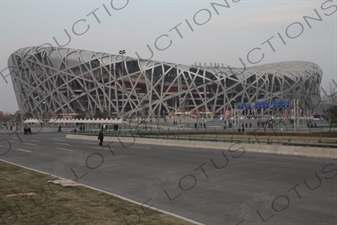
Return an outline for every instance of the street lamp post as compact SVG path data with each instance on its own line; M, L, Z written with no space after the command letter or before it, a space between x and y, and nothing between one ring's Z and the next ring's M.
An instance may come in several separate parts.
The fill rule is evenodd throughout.
M237 127L237 104L235 101L234 106L234 124L233 129L235 129L236 131Z
M124 96L125 88L123 74L123 67L124 59L123 57L126 52L125 50L120 50L119 53L120 54L122 55L122 66L121 70L122 82L122 90L123 88L122 93L122 132L124 135Z

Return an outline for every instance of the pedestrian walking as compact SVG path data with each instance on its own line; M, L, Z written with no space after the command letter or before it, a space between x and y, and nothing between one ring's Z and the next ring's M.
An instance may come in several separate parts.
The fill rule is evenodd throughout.
M104 137L103 132L104 131L100 131L99 135L98 136L98 140L100 140L100 141L99 145L102 146Z

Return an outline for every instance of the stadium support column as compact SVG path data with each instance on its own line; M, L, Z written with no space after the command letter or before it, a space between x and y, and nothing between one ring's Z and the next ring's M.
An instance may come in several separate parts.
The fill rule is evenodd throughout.
M294 118L293 123L294 133L296 130L296 101L294 98L294 100L293 107L294 105L293 114L294 117L293 120Z
M300 110L299 103L299 99L296 100L297 104L297 128L299 132L300 124Z
M236 131L237 129L237 103L234 103L234 127Z
M124 57L123 57L126 52L125 50L120 50L119 53L120 54L122 55L122 64L121 69L122 85L122 113L122 132L124 135L124 109L125 105L124 100L125 90L126 92L124 81L123 73L124 61Z

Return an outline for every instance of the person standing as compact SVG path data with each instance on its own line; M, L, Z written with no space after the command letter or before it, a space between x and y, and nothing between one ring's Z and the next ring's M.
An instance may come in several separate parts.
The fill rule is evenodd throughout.
M101 130L98 136L98 140L100 140L100 141L99 145L102 146L103 140L104 138L103 131Z

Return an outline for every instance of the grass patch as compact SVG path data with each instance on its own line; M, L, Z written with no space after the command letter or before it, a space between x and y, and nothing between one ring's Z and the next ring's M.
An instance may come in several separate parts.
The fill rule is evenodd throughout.
M0 188L0 224L42 224L107 224L111 225L146 224L148 225L165 224L190 225L191 223L156 211L144 206L137 205L110 195L80 186L72 187L65 187L47 182L55 179L54 177L39 173L0 161L0 177L2 178Z
M274 136L268 133L262 135L257 133L255 137L254 134L247 134L246 136L242 135L226 135L220 134L222 135L206 134L200 134L191 136L192 137L200 139L203 137L206 138L223 138L229 141L232 137L234 140L238 140L247 141L250 137L250 141L265 141L269 140L275 142L275 143L280 142L288 142L289 137L291 137L291 142L308 143L319 143L320 140L323 143L330 143L337 144L337 139L335 133L335 137L323 137L325 136L320 137L320 136L316 134L315 136L311 135L304 136L294 136L290 135L286 136ZM186 135L185 135L180 135L180 137L190 137Z

